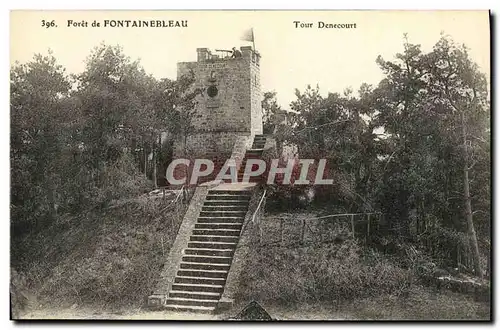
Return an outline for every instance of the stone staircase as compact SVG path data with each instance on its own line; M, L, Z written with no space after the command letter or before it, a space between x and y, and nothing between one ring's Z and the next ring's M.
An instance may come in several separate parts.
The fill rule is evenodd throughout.
M254 185L239 184L224 184L208 190L193 228L184 235L188 235L187 245L179 249L180 261L172 273L173 279L170 283L168 293L162 307L168 310L202 313L210 313L214 312L223 294L235 251L239 240L244 221L249 209L250 200L254 191ZM238 176L240 183L242 178L247 159L261 157L266 140L263 135L256 135L252 147L246 151ZM260 178L251 178L251 182L256 182Z
M248 149L246 152L239 169L237 178L238 182L242 182L247 160L250 159L260 159L262 155L264 148L266 140L265 136L261 135L255 135L253 143L251 149ZM261 182L262 178L262 175L258 176L253 176L249 178L249 182Z
M180 311L203 312L213 312L224 290L224 287L231 264L233 255L239 240L244 218L248 210L252 190L210 190L205 200L189 241L187 247L184 251L178 270L166 302L166 309Z

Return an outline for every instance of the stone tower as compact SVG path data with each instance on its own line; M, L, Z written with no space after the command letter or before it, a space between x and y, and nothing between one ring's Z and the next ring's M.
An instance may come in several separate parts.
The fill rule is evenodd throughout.
M262 134L262 122L260 76L260 55L249 46L240 48L242 56L237 58L213 55L208 48L197 48L197 62L179 62L177 68L178 79L185 74L194 73L195 78L194 87L202 90L202 94L197 97L194 117L191 122L194 130L186 139L181 138L176 142L174 150L174 158L202 158L215 159L220 162L230 157L232 151L237 138L243 136L251 138L256 134Z

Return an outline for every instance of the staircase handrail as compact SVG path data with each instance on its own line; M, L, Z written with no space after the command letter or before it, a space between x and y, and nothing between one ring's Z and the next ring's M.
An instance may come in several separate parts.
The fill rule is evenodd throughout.
M173 203L174 204L176 204L179 198L183 192L185 186L183 185L182 185L180 190L176 198Z
M381 212L370 212L366 213L351 213L335 214L322 216L313 218L308 218L304 220L317 220L329 218L342 217L352 216L363 215L383 215L383 213Z
M252 223L255 223L255 221L257 214L258 213L265 198L267 191L267 189L265 189L263 194L255 211L252 218Z

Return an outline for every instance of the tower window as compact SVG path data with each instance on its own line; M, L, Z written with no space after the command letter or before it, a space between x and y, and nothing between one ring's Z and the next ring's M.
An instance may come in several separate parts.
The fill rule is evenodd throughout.
M211 71L209 81L211 82L215 82L216 80L216 75L215 71Z

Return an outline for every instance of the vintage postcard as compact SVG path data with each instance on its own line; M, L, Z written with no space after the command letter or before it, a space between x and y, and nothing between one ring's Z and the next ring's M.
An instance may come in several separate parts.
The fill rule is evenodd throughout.
M18 10L10 12L10 232L11 242L10 287L11 319L160 320L315 320L338 321L391 320L468 320L491 321L491 138L490 13L486 11L219 11L108 11Z

